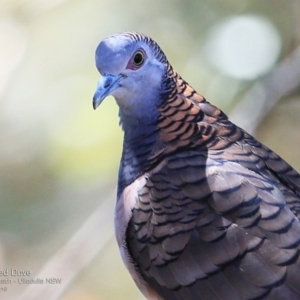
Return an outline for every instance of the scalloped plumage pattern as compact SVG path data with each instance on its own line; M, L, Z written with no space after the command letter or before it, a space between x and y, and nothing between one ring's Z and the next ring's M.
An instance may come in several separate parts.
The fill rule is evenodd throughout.
M300 225L299 221L300 203L300 175L280 157L230 121L222 111L209 103L175 72L156 43L149 38L137 33L125 33L133 42L142 40L153 46L162 62L166 65L166 72L162 84L161 103L157 108L158 117L154 120L155 126L143 135L143 139L127 140L125 127L125 139L119 179L119 189L116 218L118 225L123 231L118 241L128 267L137 284L148 299L183 300L201 300L300 299ZM123 175L130 166L132 180L122 181ZM123 218L124 213L118 213L131 202L129 213ZM142 176L144 184L135 184Z

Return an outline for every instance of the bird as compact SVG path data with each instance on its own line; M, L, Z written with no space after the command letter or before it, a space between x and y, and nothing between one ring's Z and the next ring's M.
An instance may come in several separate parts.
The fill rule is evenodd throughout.
M119 108L120 125L124 131L123 146L119 171L114 221L116 238L122 259L133 280L146 299L157 300L236 300L265 299L272 300L287 299L291 300L300 299L300 226L299 222L300 206L300 175L291 165L240 127L231 122L224 112L209 102L190 85L175 71L158 44L147 35L136 32L122 32L108 36L99 43L95 55L96 66L102 77L99 81L93 99L93 108L97 108L106 97L113 96Z

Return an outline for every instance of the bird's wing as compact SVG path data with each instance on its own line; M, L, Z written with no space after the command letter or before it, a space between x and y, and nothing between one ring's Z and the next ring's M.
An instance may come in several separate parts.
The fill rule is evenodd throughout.
M278 155L252 137L252 136L245 132L243 132L243 139L237 142L228 149L223 149L215 152L213 156L218 160L219 159L237 163L245 168L258 174L268 180L273 180L275 185L280 189L284 196L287 204L292 211L297 216L298 220L300 216L300 174L294 169Z
M275 299L300 299L300 270L298 256L299 252L300 232L299 221L286 203L287 198L293 208L299 204L299 198L294 190L298 187L299 177L295 176L291 168L280 174L280 165L286 166L275 157L263 158L263 151L259 154L259 147L250 144L248 156L241 154L245 147L236 144L224 150L201 151L191 150L173 154L166 158L159 168L149 173L146 185L140 189L126 232L126 241L129 252L136 269L149 284L166 299L251 299L269 294ZM280 176L271 175L279 172Z
M299 220L300 214L300 176L298 172L294 169L278 155L256 140L251 136L245 132L245 145L243 153L239 153L244 157L244 161L247 156L258 162L262 166L259 168L255 167L259 172L262 168L266 170L281 183L280 187L285 195L285 199L287 204L296 215ZM247 167L247 162L241 164Z

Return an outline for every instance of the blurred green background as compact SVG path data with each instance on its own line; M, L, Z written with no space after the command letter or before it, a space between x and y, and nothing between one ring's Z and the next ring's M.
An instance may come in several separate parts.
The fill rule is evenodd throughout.
M122 142L122 132L118 125L117 107L113 98L107 98L96 112L92 108L92 98L99 76L94 65L94 51L100 40L112 33L130 30L143 32L154 38L164 50L175 70L209 101L223 109L236 123L254 134L257 138L282 156L299 171L300 117L300 1L260 0L202 0L129 1L113 0L1 0L0 7L0 251L0 271L13 268L32 271L30 278L62 278L62 284L0 284L0 295L0 299L76 299L143 299L122 264L113 234L113 214L116 182ZM6 285L7 291L1 291Z

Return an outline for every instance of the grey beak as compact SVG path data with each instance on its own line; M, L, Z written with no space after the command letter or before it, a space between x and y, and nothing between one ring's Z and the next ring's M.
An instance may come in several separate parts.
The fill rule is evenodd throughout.
M100 80L98 83L96 91L93 98L93 108L95 109L101 104L104 99L108 96L116 89L120 86L119 83L120 81L124 76L121 74L117 75L104 75Z

